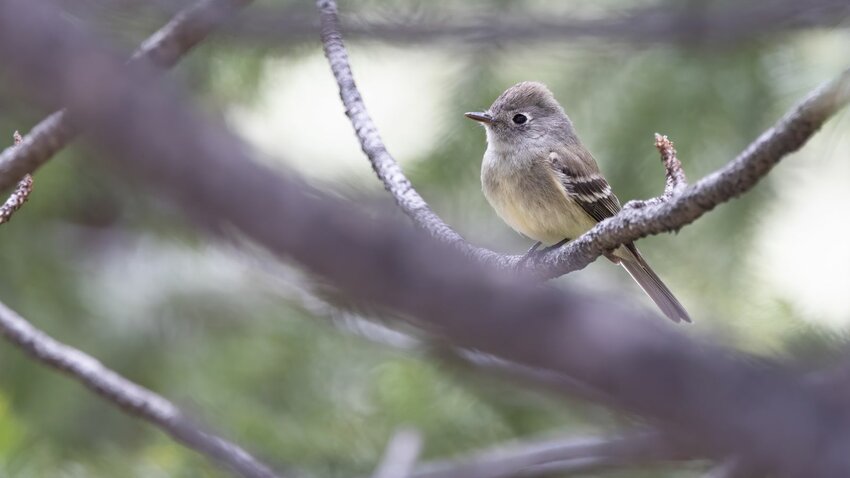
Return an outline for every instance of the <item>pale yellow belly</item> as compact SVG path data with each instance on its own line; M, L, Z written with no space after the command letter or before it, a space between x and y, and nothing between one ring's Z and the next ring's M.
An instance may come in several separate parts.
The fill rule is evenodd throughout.
M542 207L538 202L528 203L522 200L514 201L495 201L491 203L499 216L513 229L530 238L548 245L557 243L567 238L572 239L576 238L594 226L595 222L575 203L566 199L560 200L556 198L552 203Z
M533 158L546 157L545 151L522 151L523 155L498 155L488 147L482 167L482 184L484 195L500 217L513 229L530 238L548 245L557 243L567 238L575 239L595 225L595 221L585 213L581 206L568 197L564 188L553 172L548 162L538 162Z

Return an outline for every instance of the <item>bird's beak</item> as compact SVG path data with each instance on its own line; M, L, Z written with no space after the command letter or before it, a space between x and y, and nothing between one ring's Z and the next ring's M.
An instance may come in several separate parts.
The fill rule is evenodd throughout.
M493 117L489 113L483 112L468 112L464 114L466 117L475 121L487 124L493 124Z

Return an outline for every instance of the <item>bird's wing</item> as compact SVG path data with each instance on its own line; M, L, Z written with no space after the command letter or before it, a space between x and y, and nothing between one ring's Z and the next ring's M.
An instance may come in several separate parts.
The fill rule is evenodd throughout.
M579 204L586 213L597 222L613 216L620 210L620 204L607 181L599 170L593 157L582 146L578 145L571 148L560 148L550 153L548 159L550 164L569 197Z

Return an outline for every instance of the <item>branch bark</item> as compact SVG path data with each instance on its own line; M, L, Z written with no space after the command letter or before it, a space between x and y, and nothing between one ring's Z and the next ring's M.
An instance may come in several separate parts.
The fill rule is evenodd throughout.
M655 133L655 145L660 154L662 162L665 168L665 188L661 196L645 200L632 200L622 207L627 209L636 208L634 209L644 208L650 205L656 205L668 201L686 188L688 184L685 172L672 142L667 136Z
M74 118L122 175L147 182L188 211L199 212L226 223L280 255L291 258L347 293L391 309L456 346L484 351L509 360L569 375L620 399L626 409L686 432L710 456L736 455L779 477L813 476L836 477L850 474L850 416L843 405L829 401L805 385L796 372L691 339L640 311L625 308L610 297L598 298L523 282L461 255L454 247L426 238L387 217L372 217L347 202L304 185L300 180L280 175L251 160L246 147L219 123L207 122L181 98L181 91L155 81L145 69L129 69L99 46L99 42L46 11L43 4L20 0L0 0L0 58L11 76L40 94L30 97L48 107L65 104L75 112ZM80 77L97 95L79 91Z
M161 69L168 69L175 65L179 59L229 19L238 10L253 0L202 0L197 3L179 12L164 26L144 41L129 59L129 64L133 65L146 63ZM12 186L26 174L32 173L49 160L76 137L77 133L68 117L66 109L55 112L37 124L24 138L21 144L7 148L0 155L0 191Z
M379 178L405 213L419 226L435 237L453 245L479 260L512 270L521 264L542 278L552 278L583 268L608 251L647 236L681 229L718 205L748 191L784 157L800 148L827 120L850 101L850 68L836 79L818 88L773 127L764 133L742 153L723 168L685 189L680 188L685 181L680 164L672 179L667 166L668 187L663 196L642 202L643 207L626 208L616 216L601 223L577 239L558 249L521 261L523 256L509 256L471 245L436 215L413 187L395 160L387 150L367 110L354 80L340 31L336 3L332 0L317 1L320 11L321 33L324 50L339 87L340 96L362 147Z
M19 181L17 186L13 192L0 208L0 225L9 221L14 213L23 206L31 194L33 186L33 179L31 175L27 174ZM20 132L16 131L13 135L14 146L18 146L23 141Z
M81 351L59 342L33 326L14 311L0 303L0 333L10 342L38 362L62 372L119 408L148 422L169 435L175 440L198 452L214 462L224 466L241 476L248 478L274 478L278 476L271 469L234 443L202 429L173 404L164 398L128 380L106 367L97 360Z

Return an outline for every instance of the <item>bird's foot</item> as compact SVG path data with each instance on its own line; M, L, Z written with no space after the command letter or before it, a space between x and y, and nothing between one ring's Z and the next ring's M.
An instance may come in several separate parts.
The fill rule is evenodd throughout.
M539 249L542 244L541 242L536 242L522 257L518 262L516 266L518 270L523 267L528 260L535 256L541 255L558 248L562 246L572 239L566 238L556 244Z

